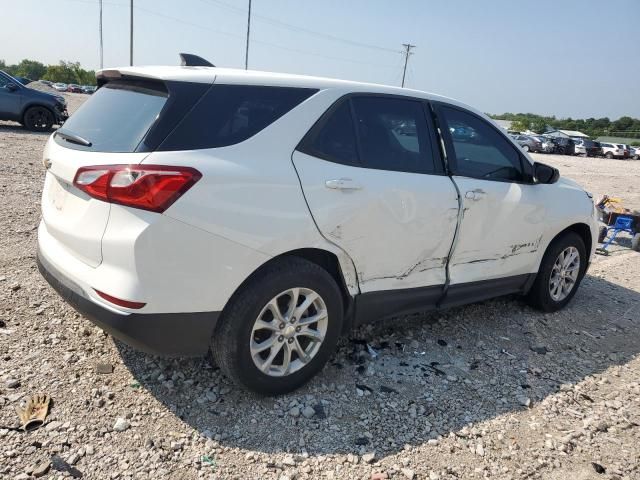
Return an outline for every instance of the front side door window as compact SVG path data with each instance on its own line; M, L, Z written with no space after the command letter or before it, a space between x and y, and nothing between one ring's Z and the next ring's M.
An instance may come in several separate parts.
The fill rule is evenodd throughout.
M520 182L525 180L521 162L520 154L512 144L490 124L472 113L454 107L440 106L437 108L439 117L446 127L445 138L449 153L448 158L451 170L456 175L489 180L510 181Z

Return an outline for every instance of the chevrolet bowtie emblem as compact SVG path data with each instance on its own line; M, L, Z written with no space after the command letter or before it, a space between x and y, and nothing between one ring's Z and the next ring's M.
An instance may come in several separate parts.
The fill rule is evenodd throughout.
M50 169L52 165L52 163L50 159L44 159L43 162L43 164L46 170Z

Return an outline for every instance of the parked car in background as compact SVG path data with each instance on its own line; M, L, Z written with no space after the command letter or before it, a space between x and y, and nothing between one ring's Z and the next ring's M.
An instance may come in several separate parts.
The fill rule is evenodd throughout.
M82 87L76 84L69 84L67 90L68 92L77 93L84 93Z
M84 94L92 94L96 91L97 87L95 86L85 85L81 87Z
M321 78L228 69L177 67L123 67L98 76L102 85L47 143L43 155L48 165L42 197L37 260L42 275L72 306L116 337L144 351L175 355L205 355L210 348L222 373L242 386L264 394L282 394L301 386L319 372L330 358L341 335L360 323L420 311L455 306L507 294L521 294L534 307L546 312L558 311L572 301L597 245L597 225L592 197L574 182L560 177L557 169L536 162L484 114L457 101L414 90Z
M522 148L524 151L539 152L543 152L542 146L542 142L536 138L531 136L525 135L518 135L513 138Z
M556 145L556 153L564 155L575 155L575 145L573 140L569 138L561 137L553 137Z
M595 156L602 156L603 154L601 143L597 141L593 141L594 144L596 148L596 151Z
M547 153L552 153L554 152L556 147L555 144L551 138L543 136L537 136L536 138L540 140L542 147L542 152Z
M626 158L631 158L631 149L630 145L626 144L619 144L618 146L622 148L623 150L623 158L628 159Z
M26 87L5 72L0 71L0 120L10 120L19 122L29 130L38 131L49 131L54 124L62 124L68 117L65 98L61 96L48 93Z
M39 80L39 82L51 87L53 86L53 82L46 80Z
M636 160L640 159L640 146L634 146L636 147L631 147L631 151L630 154L632 158Z
M64 83L55 83L52 85L55 90L62 92L66 92L68 87L68 85Z
M624 150L622 146L617 144L610 143L604 142L600 142L601 147L603 156L610 159L615 158L624 158Z
M589 157L593 157L599 154L600 149L592 140L586 139L574 139L575 150L575 154L579 155L583 155Z

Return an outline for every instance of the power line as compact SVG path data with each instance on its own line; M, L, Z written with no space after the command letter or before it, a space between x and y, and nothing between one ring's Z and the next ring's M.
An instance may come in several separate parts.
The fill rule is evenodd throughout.
M299 53L305 55L309 55L322 58L364 65L373 65L380 68L394 69L398 67L394 65L381 64L370 62L354 60L349 58L331 56L303 50L292 48L266 41L258 40L254 38L250 41L255 44L259 44L295 53ZM143 11L149 14L177 22L197 28L231 37L240 39L245 37L241 35L213 28L177 18L173 16L164 14L136 5L136 10ZM80 0L71 0L75 2Z
M390 69L397 69L397 65L383 64L356 60L348 58L332 56L288 47L270 42L252 39L252 43L268 46L290 52L313 56L321 58L363 65L372 65L379 68ZM137 11L144 12L148 14L197 28L238 39L245 39L245 36L213 28L168 15L140 6L137 3L134 7ZM118 7L127 7L127 4L111 2L107 0L103 0L103 5L110 5ZM94 0L62 0L77 3L91 4L95 5ZM232 9L242 10L244 16L246 11L229 6ZM255 18L255 14L251 15ZM398 51L393 52L398 53Z
M408 61L410 55L413 55L410 51L411 49L416 47L416 45L413 45L408 43L403 45L405 48L404 56L405 56L404 66L403 71L401 87L404 88L405 83L405 79Z
M294 31L304 33L318 37L347 44L358 47L367 48L394 53L398 53L397 50L380 46L365 43L321 32L316 31L287 23L277 19L253 13L253 17L262 21ZM245 10L226 3L219 0L199 0L212 5L215 4L235 13L245 15Z

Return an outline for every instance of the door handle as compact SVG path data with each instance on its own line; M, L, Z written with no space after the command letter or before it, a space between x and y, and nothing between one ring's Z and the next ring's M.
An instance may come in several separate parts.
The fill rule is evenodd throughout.
M358 190L362 188L362 186L358 184L349 178L341 178L339 179L332 179L325 182L326 187L330 189L343 190Z
M465 198L470 200L477 201L481 199L485 194L484 190L479 189L475 189L477 190L467 191L465 194Z

